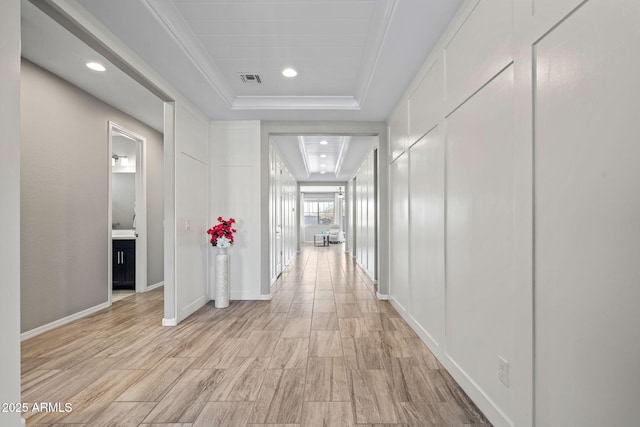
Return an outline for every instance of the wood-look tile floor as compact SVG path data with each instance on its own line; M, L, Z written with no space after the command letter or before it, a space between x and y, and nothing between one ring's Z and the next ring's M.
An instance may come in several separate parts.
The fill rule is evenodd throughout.
M329 247L305 247L272 288L272 301L233 301L228 309L216 309L211 302L176 327L162 327L163 302L161 289L117 301L112 307L24 342L22 346L22 401L32 408L36 402L71 403L72 412L26 412L27 426L99 426L182 427L222 426L436 426L491 425L389 303L375 299L372 283L344 252L343 244Z

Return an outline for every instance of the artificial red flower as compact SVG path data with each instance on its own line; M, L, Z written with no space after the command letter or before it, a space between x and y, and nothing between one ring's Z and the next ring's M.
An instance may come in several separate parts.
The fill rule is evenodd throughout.
M209 241L213 246L217 246L217 239L223 237L228 239L230 243L234 242L233 232L234 234L238 230L231 228L231 224L235 223L235 219L231 218L227 220L223 219L222 217L218 217L217 220L220 223L207 230L207 234L211 235L211 239Z

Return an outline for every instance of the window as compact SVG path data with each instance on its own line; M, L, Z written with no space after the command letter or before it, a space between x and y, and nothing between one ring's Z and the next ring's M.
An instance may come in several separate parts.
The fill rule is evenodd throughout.
M304 201L304 225L328 225L334 223L334 201L330 201Z

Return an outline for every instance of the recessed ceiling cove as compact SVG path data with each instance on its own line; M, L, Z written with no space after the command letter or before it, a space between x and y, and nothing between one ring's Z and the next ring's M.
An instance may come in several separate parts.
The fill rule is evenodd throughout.
M232 109L358 109L365 97L379 48L389 25L394 3L388 0L294 1L208 1L174 0L170 1L144 0L168 31L181 41L186 52L205 72ZM249 70L261 76L260 87L243 85L240 80L227 78ZM282 69L287 67L295 68L298 73L295 79L283 78Z
M461 4L461 0L199 0L75 0L84 8L212 119L310 120L385 120L400 96L416 73ZM260 76L260 83L247 84L242 75ZM281 72L288 68L296 69L296 77L285 77Z
M324 174L324 179L334 179L340 174L341 166L348 149L351 138L350 136L298 136L299 147L306 169L308 178L317 177Z

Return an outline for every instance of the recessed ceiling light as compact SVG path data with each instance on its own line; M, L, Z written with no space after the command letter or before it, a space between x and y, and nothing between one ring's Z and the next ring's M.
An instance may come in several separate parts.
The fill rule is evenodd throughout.
M95 71L105 71L106 68L101 64L94 62L90 62L86 64L87 67Z
M319 166L323 167L326 167L326 164L322 164Z
M320 174L324 174L327 172L324 171L320 171Z
M296 70L292 68L287 68L282 71L283 76L288 77L294 77L298 74Z
M326 158L327 157L326 154L321 154L320 157L322 158Z
M329 143L325 140L324 140L319 143L322 145L326 145Z

